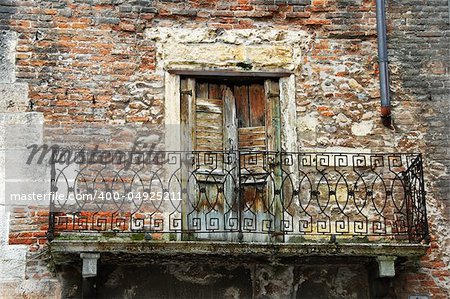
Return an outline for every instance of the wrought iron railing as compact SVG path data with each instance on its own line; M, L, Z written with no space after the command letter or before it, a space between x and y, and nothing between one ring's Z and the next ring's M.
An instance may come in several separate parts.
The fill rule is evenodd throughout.
M406 154L275 152L262 151L194 152L166 151L162 152L74 151L54 150L52 158L51 189L53 196L50 209L49 238L53 238L63 232L74 232L143 233L146 239L286 242L315 241L337 237L344 240L358 238L369 241L376 240L406 241L417 243L427 239L428 233L422 162L421 154Z

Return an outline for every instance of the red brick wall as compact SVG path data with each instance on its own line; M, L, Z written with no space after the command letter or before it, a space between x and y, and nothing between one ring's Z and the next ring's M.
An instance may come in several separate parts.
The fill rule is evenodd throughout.
M10 216L10 223L9 244L13 245L16 244L21 244L30 245L30 251L36 251L43 248L47 241L46 233L48 228L48 222L49 211L41 207L33 206L28 206L26 207L16 207L12 208Z

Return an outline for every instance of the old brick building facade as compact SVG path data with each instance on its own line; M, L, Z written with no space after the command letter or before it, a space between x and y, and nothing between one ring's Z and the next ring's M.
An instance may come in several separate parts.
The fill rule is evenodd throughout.
M369 153L422 153L430 242L421 242L425 255L395 245L388 251L358 248L333 256L333 251L313 254L301 246L285 256L270 247L255 245L247 248L195 247L140 248L142 255L134 255L133 248L121 256L106 244L99 263L97 289L101 297L231 297L362 298L366 297L405 298L413 294L445 299L450 296L450 143L450 57L450 4L447 0L387 1L387 30L393 127L388 129L380 121L380 92L378 77L375 1L357 0L247 0L225 1L197 0L149 0L133 1L111 0L0 0L0 92L3 134L15 127L27 127L26 142L3 140L2 149L23 148L26 143L78 142L76 126L92 126L93 130L148 125L156 127L188 124L183 115L190 97L209 99L210 113L225 115L226 107L212 106L216 85L252 89L268 102L276 96L280 115L266 114L262 124L250 125L259 118L250 114L247 128L263 127L263 136L279 136L256 144L269 151ZM78 297L82 293L81 263L77 249L48 245L49 211L46 206L32 203L16 207L4 197L1 202L0 297ZM384 279L376 277L376 255L396 257L396 276ZM42 173L25 173L22 180L37 182L43 192L50 192L50 168L45 168ZM187 149L209 148L213 135L202 136L202 129L194 129L197 144ZM121 132L109 139L107 148L119 147L136 138ZM156 133L156 141L170 147L170 136ZM8 154L2 156L3 180L8 178ZM258 101L252 102L251 91L247 98L250 111L257 111ZM219 151L227 149L224 140L233 139L221 134ZM267 119L280 122L279 131L273 130ZM246 127L239 122L238 138L242 139ZM211 251L224 252L220 257L210 257ZM240 121L245 123L244 111L238 110ZM210 84L205 96L201 84ZM75 253L69 257L63 254L65 249ZM202 120L198 117L195 125L200 128ZM158 262L155 251L163 256ZM206 112L197 107L197 115ZM162 254L173 250L173 256ZM91 251L84 247L79 252Z

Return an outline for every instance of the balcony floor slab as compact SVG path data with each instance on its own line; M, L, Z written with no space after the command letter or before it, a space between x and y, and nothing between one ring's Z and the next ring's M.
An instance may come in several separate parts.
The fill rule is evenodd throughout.
M217 259L227 259L231 257L237 260L251 260L264 262L293 263L302 260L314 258L331 258L340 260L369 259L379 256L392 256L408 258L420 257L425 254L430 245L422 244L366 243L299 243L295 244L275 243L255 243L188 241L133 241L75 240L53 240L50 244L50 251L55 264L66 264L79 259L80 253L100 253L103 260L115 260L115 257L120 256L120 261L131 264L135 258L138 262L173 261L190 257L197 257Z

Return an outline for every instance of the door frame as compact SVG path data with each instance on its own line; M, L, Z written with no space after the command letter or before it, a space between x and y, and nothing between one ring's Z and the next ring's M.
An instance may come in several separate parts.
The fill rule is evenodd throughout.
M182 90L181 85L181 77L185 76L189 77L198 75L212 77L223 76L244 77L255 76L267 79L278 78L278 86L276 86L279 99L279 108L282 112L279 121L280 138L278 148L284 152L291 152L298 151L297 132L296 123L296 103L295 99L296 89L296 79L294 74L287 73L261 72L233 72L215 71L217 72L201 71L197 72L189 71L184 72L180 71L165 71L165 112L164 123L167 130L171 130L170 134L166 134L165 142L166 150L170 150L177 151L186 150L186 145L183 145L179 142L182 140L181 105ZM186 213L186 207L182 207L182 215ZM185 223L187 219L182 218L182 222ZM187 92L185 95L190 96ZM184 223L183 227L186 227Z

